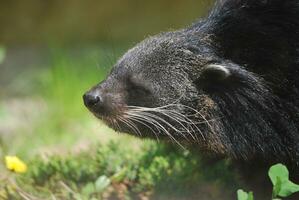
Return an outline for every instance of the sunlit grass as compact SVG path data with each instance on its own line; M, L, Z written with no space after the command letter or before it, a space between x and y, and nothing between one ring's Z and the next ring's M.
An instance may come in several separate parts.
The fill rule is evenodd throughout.
M92 116L84 106L82 100L82 96L89 88L98 83L106 77L117 58L120 54L122 48L115 49L102 47L104 48L92 48L88 50L74 50L58 48L51 48L50 62L44 67L36 66L37 70L26 77L23 77L31 88L30 93L26 93L26 97L21 97L17 100L1 103L0 108L0 119L4 124L7 120L11 125L13 134L7 134L4 139L3 146L5 152L17 154L26 158L29 158L42 152L65 152L69 149L75 149L74 145L80 146L87 146L98 141L105 141L114 136L114 132ZM7 145L8 141L13 144Z
M77 116L81 117L87 113L82 103L82 95L92 86L98 83L106 77L115 60L110 58L115 52L102 49L90 52L90 54L76 55L76 53L67 53L62 50L58 51L54 49L49 69L48 67L41 78L41 93L52 103L56 105L52 106L57 109L57 114L63 113L67 119L67 117L73 117Z

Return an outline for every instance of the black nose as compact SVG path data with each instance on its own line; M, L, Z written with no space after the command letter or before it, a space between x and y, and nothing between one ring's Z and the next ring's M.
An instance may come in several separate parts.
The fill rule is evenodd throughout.
M87 93L83 95L83 99L85 106L86 106L90 108L96 105L96 104L100 104L101 102L101 97L99 95L91 93L87 92L89 93Z
M94 89L96 90L91 90L87 92L83 95L83 100L85 105L90 111L98 116L100 115L103 116L108 116L112 114L113 113L115 108L113 106L112 101L110 97L111 95L110 96L98 89Z

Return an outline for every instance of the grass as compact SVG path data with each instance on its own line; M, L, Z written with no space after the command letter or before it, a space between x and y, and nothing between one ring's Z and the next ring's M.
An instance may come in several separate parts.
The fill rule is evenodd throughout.
M160 196L164 195L168 196L172 195L178 199L187 195L191 199L190 195L196 199L209 193L215 199L219 199L220 196L224 198L230 193L226 190L234 188L232 187L223 187L227 184L231 184L233 175L229 172L224 170L226 163L220 162L216 163L214 168L206 168L204 162L200 158L193 155L188 151L176 148L166 145L157 145L151 142L146 142L144 146L137 151L131 148L127 148L127 144L115 142L111 142L105 145L97 145L87 151L80 152L79 154L71 154L62 156L54 155L42 160L39 156L33 159L28 163L29 169L25 175L19 176L14 179L10 177L6 187L11 188L7 194L17 199L21 193L28 197L39 199L49 198L52 195L60 199L87 199L109 197L117 196L121 199L131 199L138 196L148 197L152 195ZM17 189L9 186L14 182L17 182ZM207 185L212 188L206 191L202 191ZM216 176L222 173L221 178Z
M0 111L3 123L10 123L14 126L12 131L17 137L15 138L13 148L8 147L4 147L7 153L14 153L26 158L33 152L40 147L51 147L51 145L59 146L60 145L68 147L79 141L81 136L85 138L94 137L95 130L89 130L98 128L99 130L103 129L103 132L113 132L97 122L86 109L82 102L82 94L93 85L102 80L109 71L111 66L108 56L112 55L112 50L108 49L92 50L87 53L83 52L78 57L75 52L59 49L54 49L49 63L44 67L37 66L27 77L23 77L25 83L28 83L28 76L30 80L28 92L20 98L7 99L1 102ZM25 142L27 137L31 137L31 141ZM6 142L12 138L3 138Z
M5 169L4 163L0 164L0 184L0 198L9 199L105 199L113 198L124 199L144 199L148 198L157 199L192 199L196 198L205 199L229 199L234 192L235 186L235 177L228 169L228 161L218 161L211 168L199 155L172 145L137 139L124 135L118 135L92 116L82 104L82 94L93 85L105 78L116 58L123 52L123 48L113 49L107 47L97 48L80 51L52 48L50 62L42 67L38 66L26 76L22 78L27 85L28 91L22 91L24 95L12 97L0 101L0 155L3 159L5 155L16 155L23 159L28 165L28 172L24 174L15 174Z

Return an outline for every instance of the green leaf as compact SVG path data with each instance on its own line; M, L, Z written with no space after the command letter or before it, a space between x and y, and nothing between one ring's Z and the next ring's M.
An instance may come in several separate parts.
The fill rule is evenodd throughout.
M275 181L276 181L275 185L273 185L273 197L277 197L277 195L278 195L280 191L282 186L281 180L278 176Z
M248 195L248 200L254 200L253 192L249 192Z
M296 184L290 181L286 181L288 182L282 183L281 188L281 189L278 194L281 197L287 197L294 193L299 191L299 185Z
M268 174L270 178L273 185L274 187L277 181L277 177L279 177L281 182L283 182L289 180L289 173L287 167L282 164L275 164L277 165L273 165L269 170Z
M294 193L299 191L299 185L298 185L294 183L289 180L289 173L287 167L281 164L276 164L269 169L269 176L273 185L273 198L275 198L278 196L283 197L287 197Z
M240 189L237 191L237 194L238 200L247 200L248 196L248 193Z
M110 185L111 181L107 176L103 175L104 176L101 176L97 179L95 183L96 191L101 192L107 187Z
M244 191L241 189L240 188L237 192L237 194L238 200L254 200L253 193L251 192L248 193Z

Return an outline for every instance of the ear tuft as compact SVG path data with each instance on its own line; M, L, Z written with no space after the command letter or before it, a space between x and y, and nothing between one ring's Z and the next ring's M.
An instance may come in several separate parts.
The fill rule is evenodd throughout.
M203 70L202 75L205 79L214 80L220 81L223 80L227 79L231 74L230 70L225 66L223 65L215 64L212 64L205 66Z

